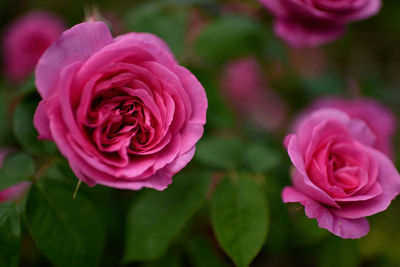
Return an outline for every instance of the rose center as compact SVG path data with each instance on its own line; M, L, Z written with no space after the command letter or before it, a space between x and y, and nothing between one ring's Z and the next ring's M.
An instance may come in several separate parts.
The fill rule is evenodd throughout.
M97 145L101 150L113 147L122 148L128 148L132 151L143 151L145 147L154 137L155 119L149 110L140 98L128 94L122 90L118 89L110 89L99 93L93 98L88 115L87 120L89 123L89 132L94 135L94 139Z

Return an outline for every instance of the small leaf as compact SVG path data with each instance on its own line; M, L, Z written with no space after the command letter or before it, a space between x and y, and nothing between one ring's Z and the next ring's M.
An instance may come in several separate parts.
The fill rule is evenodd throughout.
M219 184L213 196L211 209L212 221L212 225L218 241L222 248L238 267L248 266L261 249L265 241L269 225L269 218L266 200L259 185L253 180L239 176L234 179L224 178Z
M33 175L35 171L35 166L33 160L30 156L26 154L21 152L17 152L10 155L5 158L3 165L0 171L0 190L2 190L25 181L28 181Z
M237 167L241 164L243 153L243 144L240 139L236 138L227 138L210 137L206 138L202 138L198 144L196 154L196 158L203 163L212 167L220 169L233 169Z
M279 152L272 149L263 144L258 143L256 144L251 144L247 146L244 155L244 161L246 165L251 170L255 172L263 172L268 171L278 166L280 162L280 156Z
M49 141L42 141L38 140L38 134L33 125L33 116L36 109L36 105L32 99L26 99L17 106L14 114L13 123L13 130L16 138L23 148L30 153L37 155L48 155L52 154L56 151L56 147L54 143Z
M40 181L38 184L33 185L28 196L25 211L25 218L27 226L38 247L48 258L54 265L62 267L77 266L97 266L101 257L105 240L105 233L104 226L97 213L88 200L81 194L74 200L72 200L73 189L58 181L49 179Z
M18 266L20 255L20 251L21 247L20 243L21 233L20 224L20 220L14 203L7 202L5 203L0 203L0 266L9 267Z
M196 40L195 47L199 55L207 59L219 62L235 57L250 53L253 53L260 49L262 45L262 29L258 22L248 17L236 15L230 15L221 17L211 24L207 25Z
M188 172L182 173L176 177L171 185L164 192L151 191L147 191L138 199L134 203L128 213L126 231L126 245L123 260L125 262L153 260L163 255L167 250L169 243L204 201L210 180L210 175L205 172L193 172Z

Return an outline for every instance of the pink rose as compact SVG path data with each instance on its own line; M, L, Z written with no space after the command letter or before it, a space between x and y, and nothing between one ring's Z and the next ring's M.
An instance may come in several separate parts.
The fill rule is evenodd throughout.
M343 238L359 238L367 234L369 230L369 225L366 217L382 211L386 210L390 203L400 193L400 176L390 159L384 154L371 146L376 137L364 121L352 118L347 114L337 109L320 109L303 118L293 134L286 136L285 143L289 156L294 166L292 174L293 186L287 187L282 192L283 202L300 202L305 208L306 215L310 218L316 218L320 227L326 229Z
M389 110L373 99L364 98L348 99L330 96L330 97L321 98L316 101L306 110L299 115L298 118L294 124L295 127L307 116L314 111L323 108L333 108L338 109L348 114L350 117L363 120L371 130L375 136L375 140L372 146L377 149L382 151L392 159L394 158L394 154L392 145L392 141L396 128L396 120L393 114Z
M392 159L394 158L394 154L392 145L392 141L396 128L396 120L393 114L386 108L373 99L360 98L356 99L347 99L336 97L327 97L316 101L311 107L310 111L322 108L335 108L345 112L352 118L360 119L364 121L373 133L375 136L375 140L373 144L373 147L383 152Z
M43 53L61 34L65 28L64 24L61 19L52 14L42 11L33 11L18 19L10 25L4 34L3 47L3 53L5 69L7 74L11 80L18 81L22 80L33 71L38 60Z
M15 200L21 197L26 191L27 190L31 183L27 182L23 182L23 183L18 184L5 189L0 191L0 202L11 201ZM10 151L9 149L3 149L1 150L0 151L0 169L1 167L4 159Z
M222 79L222 86L223 92L227 99L231 102L237 113L247 120L251 120L259 127L269 131L276 130L282 126L286 119L286 108L285 104L280 97L268 88L267 83L257 59L250 57L237 60L230 63L225 67L224 73Z
M66 31L62 35L44 54L39 61L36 70L36 85L43 99L38 106L34 119L34 123L41 138L54 140L63 155L67 158L72 169L79 179L91 186L98 184L118 188L136 190L146 187L163 190L172 182L172 176L184 167L193 157L196 143L202 135L206 119L207 99L204 89L198 81L186 68L179 66L165 43L155 35L144 33L131 33L113 38L107 26L101 22L88 22L77 25Z
M259 0L273 15L275 18L274 28L277 35L294 47L314 46L330 42L340 37L344 33L346 25L350 22L364 19L373 16L379 12L381 5L381 0L342 0L338 1L326 0Z

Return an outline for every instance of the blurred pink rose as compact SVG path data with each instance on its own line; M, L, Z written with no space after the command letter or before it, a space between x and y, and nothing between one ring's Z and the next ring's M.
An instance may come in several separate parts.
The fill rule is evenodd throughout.
M33 70L38 60L43 53L50 45L54 41L61 35L65 28L64 24L61 19L54 15L43 11L33 11L14 21L6 30L3 37L3 53L5 70L10 79L16 81L24 80Z
M382 151L392 159L394 158L394 154L393 150L392 141L396 128L396 120L393 114L386 108L373 99L360 98L356 99L347 99L336 97L327 97L318 100L314 103L311 106L302 116L307 116L306 114L321 108L336 108L348 114L351 118L363 120L367 125L374 135L374 141L372 145L375 148Z
M23 182L23 183L10 187L1 191L0 192L0 202L11 201L15 200L21 197L25 192L30 185L30 183L28 182ZM0 150L0 168L2 167L3 161L4 159L10 151L9 149L4 149Z
M287 136L285 142L289 156L294 166L292 174L293 186L287 187L282 192L283 202L300 202L305 208L306 215L310 218L316 218L320 227L326 229L343 238L359 238L367 234L369 230L369 225L366 217L387 209L391 202L400 192L400 176L390 159L380 151L372 147L375 140L374 134L363 120L352 118L347 114L337 109L320 109L302 118L294 133Z
M364 19L373 16L379 12L381 5L381 0L342 0L338 1L326 0L259 0L273 15L275 18L274 28L277 35L278 35L292 46L296 47L313 46L327 43L339 38L344 33L346 25L351 22Z
M66 31L62 35L44 54L39 61L36 70L36 85L43 99L38 106L34 119L35 126L42 138L54 140L62 154L67 158L72 169L79 179L91 186L98 184L118 188L136 190L146 187L163 190L172 182L172 176L183 168L193 157L196 143L202 135L206 118L207 100L204 89L195 77L186 68L179 66L165 43L155 35L144 33L131 33L113 38L107 26L101 22L88 22L77 25Z
M265 130L272 131L282 127L286 119L286 106L280 97L268 88L267 83L260 66L256 59L249 57L250 58L245 58L229 63L226 67L222 79L222 86L223 92L227 99L231 102L237 113L247 120L250 120L258 126Z

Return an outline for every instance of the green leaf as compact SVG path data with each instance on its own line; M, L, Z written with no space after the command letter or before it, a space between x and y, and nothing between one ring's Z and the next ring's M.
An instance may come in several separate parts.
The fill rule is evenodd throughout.
M206 266L209 267L220 267L227 266L218 254L218 252L206 238L200 236L196 236L191 238L188 245L186 246L188 251L189 257L191 262L191 266L200 267Z
M244 153L244 159L243 157L244 162L249 169L255 172L263 172L271 170L279 165L280 161L280 156L279 152L274 150L263 144L258 143L248 144Z
M138 199L133 204L128 213L126 232L126 245L123 260L125 262L153 260L163 255L166 251L170 242L173 238L201 205L205 199L210 179L210 174L206 172L193 172L188 172L182 173L176 177L171 185L164 192L151 191L147 191Z
M195 48L198 54L203 57L210 60L218 61L218 62L249 53L253 53L259 51L262 46L262 28L258 22L248 17L237 15L230 15L228 16L224 16L219 18L211 24L207 25L200 34L195 44Z
M39 155L48 155L52 154L56 151L56 147L54 143L49 141L44 141L38 140L38 134L36 130L33 125L33 116L36 109L36 103L29 98L21 102L17 107L14 114L13 123L13 129L15 136L17 140L24 149L28 152L32 154Z
M243 144L240 139L236 138L230 138L209 137L201 139L197 146L196 158L203 163L212 167L220 169L233 169L237 167L241 164L243 155Z
M5 158L3 165L0 171L0 190L2 190L14 185L15 185L24 181L28 181L33 175L35 171L35 166L33 160L30 156L26 154L21 152L17 152L10 155Z
M33 185L28 196L25 211L25 218L27 226L38 247L43 253L54 265L62 267L79 266L97 266L103 251L105 239L105 233L104 226L97 213L88 200L80 193L75 200L72 199L73 189L58 181L49 179L42 180L37 184Z
M155 34L164 40L168 44L176 56L182 53L184 48L184 39L187 29L187 10L178 5L174 5L170 3L160 1L158 2L152 2L139 5L129 12L125 20L127 25L128 30L136 32L149 32Z
M18 266L20 255L20 251L21 247L20 243L21 233L20 224L20 220L15 207L14 203L6 202L8 203L0 203L0 266L7 267Z
M233 179L225 178L220 182L213 196L211 208L212 221L212 225L218 241L222 248L237 266L248 266L261 249L265 241L269 225L269 218L266 200L259 185L254 180L240 176Z

